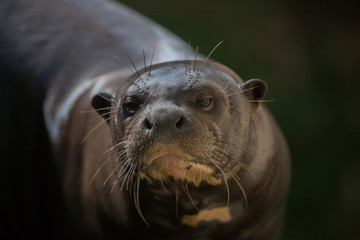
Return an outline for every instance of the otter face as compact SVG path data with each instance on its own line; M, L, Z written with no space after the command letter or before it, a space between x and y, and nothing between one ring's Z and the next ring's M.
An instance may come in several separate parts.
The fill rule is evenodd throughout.
M217 169L218 160L221 155L219 142L221 138L221 126L229 121L228 109L229 103L225 92L216 82L209 80L199 72L186 75L186 70L184 65L177 64L158 67L152 70L151 74L144 73L128 88L126 92L117 98L116 115L113 127L118 142L126 142L125 149L127 149L126 158L133 159L140 176L150 182L154 179L167 182L171 180L189 181L197 185L203 180L211 184L217 184L221 182L212 176Z
M176 182L193 183L196 187L202 182L212 185L221 184L223 178L228 178L231 173L242 168L240 161L250 134L250 122L252 113L256 110L257 103L251 103L262 99L266 91L266 84L260 80L251 80L243 84L240 79L233 72L221 65L212 63L192 62L180 61L155 65L151 71L142 70L131 78L131 83L124 89L120 89L115 96L107 94L100 94L93 99L93 107L106 118L111 127L114 145L117 150L118 160L123 164L118 174L119 178L128 183L134 177L145 180L151 184L158 181L167 183Z

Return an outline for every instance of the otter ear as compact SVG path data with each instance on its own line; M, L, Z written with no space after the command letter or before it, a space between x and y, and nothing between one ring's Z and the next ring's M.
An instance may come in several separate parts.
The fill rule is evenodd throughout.
M258 79L251 79L240 85L240 89L243 94L249 99L249 102L251 102L256 106L254 107L258 107L259 104L264 97L267 91L268 87L266 83L262 80Z
M114 96L108 93L100 93L93 97L92 101L91 103L93 107L98 113L101 116L105 119L108 124L109 124L110 110L111 105L114 98Z

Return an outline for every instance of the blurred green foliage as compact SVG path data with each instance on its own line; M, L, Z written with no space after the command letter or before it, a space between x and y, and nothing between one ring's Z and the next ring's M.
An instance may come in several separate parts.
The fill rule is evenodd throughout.
M271 110L286 135L292 155L293 176L288 204L286 224L283 239L295 240L326 239L360 239L360 231L358 227L360 216L360 106L360 78L360 19L359 8L356 1L274 1L198 0L186 1L164 0L151 1L143 0L123 0L122 2L152 19L171 31L193 46L199 46L200 52L207 55L218 42L224 40L223 44L213 53L212 58L230 67L244 79L261 78L269 84L269 91L266 98L277 100L266 104Z

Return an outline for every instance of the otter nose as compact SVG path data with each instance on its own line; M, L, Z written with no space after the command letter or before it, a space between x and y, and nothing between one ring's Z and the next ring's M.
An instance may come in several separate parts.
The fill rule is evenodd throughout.
M150 112L144 120L143 125L145 130L163 134L168 133L176 133L185 130L187 123L186 119L183 113L180 108L174 107L163 107L154 110Z

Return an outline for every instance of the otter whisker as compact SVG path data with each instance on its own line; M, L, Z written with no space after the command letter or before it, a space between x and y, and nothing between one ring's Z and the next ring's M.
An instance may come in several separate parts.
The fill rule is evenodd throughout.
M262 103L273 102L277 100L275 99L272 99L268 100L248 100L248 102L253 103Z
M192 49L190 41L188 43L189 56L190 55L192 54L193 56L193 49ZM191 60L190 62L190 56L188 60L189 68L189 73L192 69L193 70L191 65L193 64Z
M127 159L123 158L127 153L127 150L123 149L125 150L123 150L120 152L118 152L116 156L118 157L115 159L115 162L122 162L126 160Z
M211 162L211 163L215 165L218 170L219 168L219 170L223 175L223 176L227 178L227 175L219 165L211 158L209 158Z
M141 77L136 67L136 66L133 61L132 58L131 58L126 50L124 50L125 53L132 65L135 70L135 72L137 76L138 79L141 79Z
M95 178L103 167L109 162L111 162L109 161L113 159L111 158L108 159L102 163L95 173L91 180L89 184L91 185L93 182Z
M231 80L228 80L226 86L223 88L222 89L225 93L227 88L231 82Z
M205 155L202 153L200 154L202 162L201 163L199 159L198 162L200 164L207 164L207 161L204 159L209 159L211 163L215 165L220 171L221 172L222 170L214 161L211 156Z
M241 161L240 159L236 160L238 159L235 159L232 157L222 149L218 148L216 148L216 151L221 154L222 154L229 159L235 162L240 164L245 169L255 178L256 178L255 174L242 162Z
M113 57L119 61L125 64L126 64L126 65L128 68L133 74L134 75L138 75L137 71L134 71L127 62L118 57L119 56L114 55Z
M156 44L153 49L153 50L152 54L149 68L149 73L148 71L149 76L151 76L151 72L153 64L152 66L153 62L153 60L155 52L155 50L157 46Z
M123 180L122 184L120 188L120 190L122 190L125 184L127 176L129 173L129 169L131 168L133 159L132 160L131 158L126 161L121 169L121 170L118 174L118 176L119 180L121 176L126 172L126 173Z
M196 68L196 62L198 54L198 45L196 48L194 60L193 65L193 69L195 72Z
M196 48L194 61L196 62L198 54L198 51L199 47L197 46ZM195 69L195 66L194 67Z
M125 186L125 190L128 191L129 189L129 183L131 179L133 176L133 169L136 168L136 164L131 163L127 170L127 172L124 178L125 179L122 179L123 182L121 188L120 188L122 191L123 187L124 186Z
M118 175L118 180L122 180L122 182L120 189L122 191L125 186L126 190L127 190L126 184L127 186L127 178L130 173L130 170L132 166L133 166L131 162L129 162L125 168L125 165L122 169L121 174ZM125 175L123 179L122 179L121 178L124 173L125 173Z
M238 148L242 148L243 147L239 144L231 143L224 140L217 139L216 142L230 146ZM215 133L217 134L216 136L220 138L226 138L226 136L222 136L222 135Z
M128 166L127 165L131 164L132 159L131 158L129 159L124 160L126 161L121 161L119 164L121 165L122 163L122 166L120 170L117 174L117 175L119 179L126 170ZM121 154L116 160L116 161L122 157L123 155ZM125 152L124 150L123 154Z
M193 50L192 46L191 48L191 43L189 40L188 45L189 55L192 54Z
M131 162L130 166L128 170L128 174L125 177L124 182L126 179L126 188L127 192L129 188L129 184L131 183L131 180L135 174L136 170L137 169L139 164L136 162Z
M119 183L120 183L122 175L126 170L128 168L123 166L117 174L117 175L114 181L113 182L113 186L111 191L112 193L112 191L116 184L117 185ZM116 159L118 160L121 156L120 156ZM123 181L124 184L125 179L122 179ZM121 165L121 163L118 164ZM121 187L120 190L122 190Z
M176 218L179 219L179 191L177 186L175 189L175 210Z
M208 55L203 62L204 65L208 59L209 59L212 54L217 48L218 47L223 43L223 40L221 40L211 51Z
M132 162L131 161L130 168L129 166L128 171L126 175L124 180L126 183L126 190L128 190L128 185L131 178L137 166L137 164Z
M90 182L91 185L93 181L100 171L106 164L107 163L114 158L116 158L116 160L115 161L121 157L125 152L125 151L118 156L115 156L117 155L111 157L100 165L100 167L98 168ZM106 154L111 151L113 151L113 149L122 144L126 143L126 141L122 142L121 142L113 146L105 151L99 158L100 161L105 155Z
M165 192L168 192L167 188L166 188L162 179L160 179L160 182Z
M102 117L104 117L102 116L108 115L117 111L116 109L105 113L99 114L97 115ZM95 109L98 110L100 109Z
M96 120L100 120L98 119L102 120L104 119L103 117L111 114L117 111L118 110L115 110L107 112L101 114L97 114L96 116L88 120L88 123L91 123L95 121Z
M139 215L144 222L147 226L149 229L150 227L150 225L145 218L142 213L139 200L139 193L140 183L140 179L139 175L136 179L136 191L134 192L136 196L134 197L135 199L135 207Z
M185 62L184 60L185 70L185 75L187 75L189 71L188 68L189 63L187 54L186 49L184 54Z
M240 92L243 93L254 90L255 89L260 87L258 86L256 86L245 89L242 88L242 85L240 85Z
M230 94L225 95L228 97L230 97L236 95L242 94L247 92L250 91L254 90L254 89L258 88L258 86L254 86L256 87L253 87L245 89L245 90L240 88L239 91L234 92L236 93Z
M239 187L244 197L245 207L246 212L248 208L248 203L247 196L243 187L239 181L240 181L238 176L234 173L230 173L232 177L235 181Z
M251 156L251 157L255 157L256 155L252 152L246 148L238 144L230 143L226 141L221 140L217 140L218 143L221 143L226 145L231 146L237 149L241 149L240 150L245 152ZM227 153L228 152L233 154L234 153L231 149L227 149ZM217 135L218 136L222 138L225 136ZM220 147L219 149L221 149Z
M199 210L191 196L189 190L188 191L188 186L186 185L187 186L183 186L184 193L186 194L193 206L198 212Z
M113 175L121 165L122 164L117 164L113 170L105 180L103 184L104 187L108 181Z
M125 140L123 141L122 141L116 144L109 149L110 150L114 150L112 149L116 148L121 145L126 144L129 142Z
M239 150L244 151L247 155L248 153L251 157L255 157L257 155L255 154L246 148L242 146L240 146L236 144L231 144L227 142L223 141L220 143L226 144L230 146L233 146L239 148ZM227 151L233 154L234 152L231 150L229 150Z
M234 96L243 94L243 92L239 91L240 92L236 92L231 94L227 94L226 97L229 98Z
M81 110L80 113L93 113L97 111L106 110L111 109L111 107L105 107L101 108L95 108L97 109L94 108L90 110Z
M115 115L114 115L110 117L104 121L101 122L91 129L88 133L83 139L81 142L82 145L91 134L92 133L99 127L103 124L106 123L107 120L111 120L110 119L115 117Z
M227 206L229 206L230 200L230 191L229 187L228 182L225 176L224 175L223 179L226 186L227 196Z
M196 177L195 171L192 171L188 170L193 173L193 178L195 181ZM200 179L203 179L201 177L200 175ZM200 174L201 176L201 172L200 170Z
M145 74L147 72L146 69L147 71L146 66L146 61L145 52L143 48L142 52L143 54L144 66L144 70Z
M226 160L225 165L223 167L225 170L227 166L230 162L232 160L228 158L230 157L224 156L224 154L218 149L220 148L216 146L212 146L214 147L214 151L213 154L216 158L215 159L219 161L217 162L224 162L224 157L227 161Z
M135 171L137 167L137 164L133 164L130 170L129 169L130 175L128 177L126 185L126 189L128 192L130 182L131 182L132 177L133 178Z
M114 179L111 190L110 189L110 194L112 194L114 189L118 182L118 180L116 179Z
M235 159L231 157L230 158L231 161L239 166L238 170L243 169L244 169L246 173L247 172L255 179L256 179L256 175L250 170L249 166L248 166L242 162L240 161L242 160ZM235 166L231 165L230 166L229 170L234 170L235 168Z

